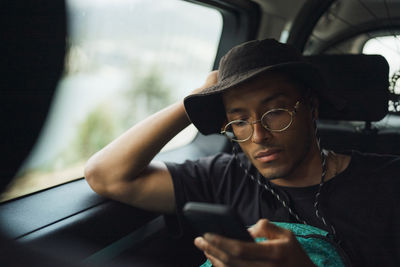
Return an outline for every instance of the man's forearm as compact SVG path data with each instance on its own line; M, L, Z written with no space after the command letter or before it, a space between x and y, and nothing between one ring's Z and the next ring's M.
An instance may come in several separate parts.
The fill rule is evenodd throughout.
M88 162L85 169L85 177L92 189L100 194L138 207L165 212L173 212L175 203L174 198L174 192L171 175L163 164L149 164L156 154L161 150L163 146L182 130L190 124L182 100L160 111L137 124L104 148L91 157ZM217 71L213 71L207 77L204 85L191 93L197 93L204 89L213 85L217 82Z
M85 169L85 174L86 178L91 185L95 183L104 185L113 184L125 179L133 179L139 175L148 165L157 153L161 150L163 146L182 130L191 123L188 119L182 102L178 102L158 112L138 123L111 143L91 157L88 162Z

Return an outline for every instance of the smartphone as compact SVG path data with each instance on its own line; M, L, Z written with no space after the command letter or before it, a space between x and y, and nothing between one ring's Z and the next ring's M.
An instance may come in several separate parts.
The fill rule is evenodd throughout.
M254 240L249 233L240 218L229 206L216 204L193 202L187 202L183 209L183 214L185 218L200 235L202 235L207 232L221 235L229 238L253 242Z

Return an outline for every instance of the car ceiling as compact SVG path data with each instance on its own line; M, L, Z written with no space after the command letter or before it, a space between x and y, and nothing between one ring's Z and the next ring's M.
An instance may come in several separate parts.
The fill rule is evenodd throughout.
M307 38L308 43L304 43L306 53L311 54L323 53L330 47L337 45L355 36L358 36L352 40L352 45L347 45L344 49L342 46L341 51L346 52L360 52L354 50L354 45L359 47L359 43L378 35L387 34L392 35L400 25L400 1L396 0L317 0L303 1L282 0L278 1L260 0L251 0L259 5L262 11L262 20L258 37L260 38L269 37L280 39L282 30L288 30L293 29L293 23L306 20L297 15L306 7L311 7L310 13L319 13L318 7L323 9L322 16L316 14L319 18L311 34L311 38ZM310 16L310 21L314 18Z

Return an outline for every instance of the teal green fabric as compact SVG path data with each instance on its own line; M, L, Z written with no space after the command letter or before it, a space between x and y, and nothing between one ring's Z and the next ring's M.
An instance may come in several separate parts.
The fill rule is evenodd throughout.
M328 232L312 226L301 224L289 223L275 222L273 223L279 226L291 230L295 235L297 239L314 264L320 267L344 267L346 259L345 260L343 252L328 236ZM212 266L211 262L207 260L205 263L199 267L210 267ZM265 241L267 238L256 238L255 241L258 242Z

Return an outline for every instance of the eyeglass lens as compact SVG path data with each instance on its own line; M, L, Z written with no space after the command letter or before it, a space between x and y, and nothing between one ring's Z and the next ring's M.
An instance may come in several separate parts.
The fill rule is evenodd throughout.
M288 127L292 121L292 116L290 112L286 110L282 109L275 109L277 110L272 110L264 114L261 119L261 123L266 130L277 131L281 131ZM232 122L227 125L225 129L226 133L225 134L231 139L235 141L241 141L246 140L252 136L253 132L253 127L252 123L245 121L238 120Z

